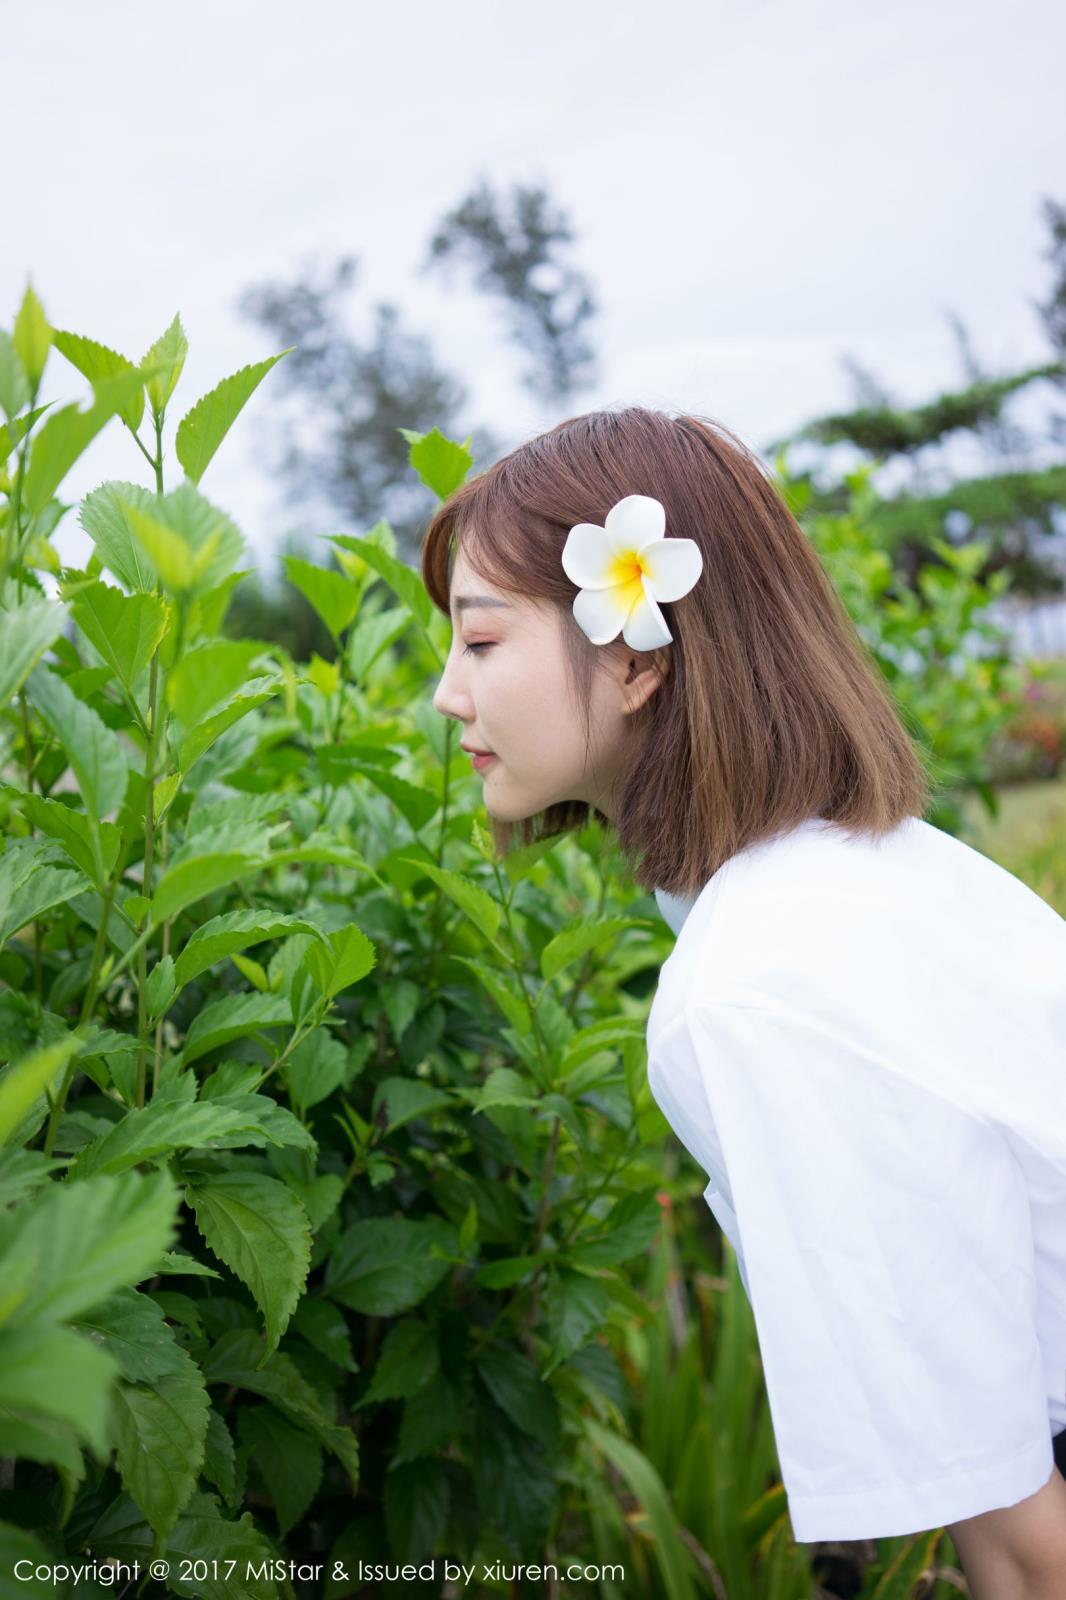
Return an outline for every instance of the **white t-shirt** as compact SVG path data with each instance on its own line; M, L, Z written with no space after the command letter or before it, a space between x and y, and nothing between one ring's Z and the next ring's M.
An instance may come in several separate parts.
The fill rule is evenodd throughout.
M754 1317L782 1477L796 1540L877 1538L929 1530L1028 1498L1053 1471L1052 1434L1066 1427L1066 922L1043 899L979 851L913 816L878 841L817 818L740 851L691 899L654 892L678 940L662 969L647 1028L650 1091L681 1142L710 1178L704 1196L735 1251Z

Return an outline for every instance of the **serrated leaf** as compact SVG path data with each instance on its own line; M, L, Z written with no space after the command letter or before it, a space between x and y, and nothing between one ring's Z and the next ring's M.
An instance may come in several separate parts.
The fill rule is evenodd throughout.
M257 640L213 639L185 653L169 675L166 687L166 700L185 730L196 726L245 684L251 663L273 647L268 643Z
M207 1393L199 1368L186 1352L178 1350L182 1369L155 1377L150 1385L119 1383L115 1397L115 1440L116 1462L124 1488L132 1496L154 1530L159 1551L166 1547L166 1539L195 1489L203 1461L210 1408Z
M384 1132L388 1133L416 1118L453 1104L452 1094L425 1080L395 1076L384 1079L376 1086L372 1102L372 1112L376 1118L381 1106L385 1106L387 1122Z
M358 586L342 573L320 567L298 556L288 555L282 558L288 580L303 594L336 640L353 619L358 609L360 594Z
M322 1450L317 1440L279 1414L269 1405L242 1408L238 1414L238 1426L242 1440L251 1448L255 1463L274 1502L280 1533L284 1536L310 1507L319 1489L322 1476Z
M355 1310L372 1315L393 1316L418 1304L451 1268L449 1260L431 1253L434 1244L451 1257L457 1252L456 1228L439 1217L417 1220L401 1218L366 1218L352 1223L338 1239L326 1268L326 1294Z
M79 590L71 605L74 621L131 692L139 676L145 669L166 631L169 613L166 603L159 595L139 592L129 595L100 581Z
M52 339L54 345L95 387L100 381L122 373L136 370L133 363L118 352L89 338L64 330L53 330ZM144 390L142 384L130 398L119 407L119 413L134 432L140 426L144 409Z
M353 552L375 570L389 585L405 605L424 632L429 626L433 611L432 603L421 579L417 573L371 538L360 538L349 535L332 535L330 540L340 549Z
M576 920L551 939L543 948L540 959L541 973L546 980L551 980L576 960L608 939L613 938L628 928L650 926L646 919L618 916L605 918L597 917Z
M188 343L178 313L160 337L152 344L140 362L142 369L155 371L147 383L147 393L154 417L159 417L167 405L182 371L188 348Z
M217 889L260 871L265 864L259 857L235 851L189 856L167 870L152 895L151 925L156 926Z
M448 438L435 427L420 436L401 429L409 443L408 460L423 483L443 500L453 493L464 481L474 460L467 447L470 441L460 444Z
M398 858L417 868L436 883L476 926L490 944L494 943L502 915L500 906L482 889L449 869L440 868L429 862L413 857Z
M330 999L367 975L376 964L376 947L355 924L348 924L334 932L328 934L322 942L310 945L304 957L304 964L312 976L323 998Z
M258 1173L234 1169L220 1173L186 1191L198 1228L209 1248L247 1285L264 1317L269 1350L275 1349L304 1288L310 1260L311 1232L308 1214L297 1196L282 1182Z
M0 612L0 705L6 705L25 681L41 656L62 633L70 609L67 605L27 592L21 604L13 609Z
M178 985L183 986L214 964L232 954L269 939L297 934L307 934L319 939L324 937L317 925L298 915L250 907L211 918L190 936L175 963L175 977Z
M412 1316L402 1319L390 1328L384 1339L368 1386L357 1403L359 1407L388 1399L407 1398L431 1380L439 1369L439 1355L433 1331L427 1324Z
M108 1411L113 1383L118 1370L115 1360L85 1337L69 1329L55 1326L0 1327L0 1409L10 1408L49 1418L70 1426L101 1456L106 1455Z
M238 415L267 372L295 347L289 347L263 361L245 366L223 380L197 402L179 423L175 443L176 454L187 476L193 483L197 483Z
M26 695L64 750L88 813L97 823L109 812L120 807L125 797L127 781L127 763L118 735L102 721L98 714L77 697L65 681L40 663L26 681Z
M52 339L52 331L39 298L33 289L28 281L13 327L13 341L23 370L31 387L36 387L43 373Z
M273 1546L255 1526L250 1512L245 1511L237 1522L222 1518L214 1495L194 1492L166 1541L171 1570L166 1585L184 1600L233 1600L238 1592L241 1600L277 1600L278 1589L271 1576L259 1576L276 1556ZM130 1494L123 1493L104 1510L85 1537L89 1548L106 1551L115 1559L138 1563L144 1572L156 1546L155 1536ZM241 1573L240 1586L235 1590L233 1576ZM183 1579L183 1570L191 1575Z
M264 994L250 992L224 997L208 1005L194 1017L186 1036L182 1050L182 1059L186 1065L235 1038L252 1035L266 1028L291 1026L293 1019L291 1003L285 995Z
M26 373L11 335L4 330L0 330L0 406L11 423L29 402L30 391Z
M33 1105L65 1069L69 1059L84 1047L84 1041L79 1035L72 1035L23 1056L0 1073L0 1145L6 1144L21 1124Z
M10 1328L68 1319L93 1306L121 1286L139 1282L173 1241L179 1195L168 1173L141 1174L133 1171L115 1175L100 1174L77 1184L50 1185L3 1221L4 1282L0 1297L0 1319Z
M612 1207L606 1218L584 1233L579 1234L567 1251L568 1257L578 1265L603 1267L618 1265L646 1249L660 1232L662 1213L654 1189L622 1196Z
M205 1382L234 1385L267 1398L289 1418L314 1435L342 1464L355 1491L359 1486L359 1450L357 1437L350 1428L335 1423L325 1410L317 1393L303 1377L290 1357L281 1352L267 1354L261 1334L239 1328L223 1335L203 1360Z

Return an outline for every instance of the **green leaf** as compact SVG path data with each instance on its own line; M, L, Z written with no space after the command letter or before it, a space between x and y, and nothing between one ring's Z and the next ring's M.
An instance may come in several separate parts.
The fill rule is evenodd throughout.
M433 1111L453 1105L452 1094L423 1079L392 1076L377 1083L372 1102L372 1113L375 1120L384 1103L387 1121L383 1133L387 1135L415 1118L427 1115Z
M149 663L167 628L169 612L166 602L158 595L140 592L129 595L101 581L79 589L71 605L73 620L130 691Z
M297 915L250 907L220 915L207 921L191 935L175 962L175 980L180 988L213 965L236 952L270 939L297 934L307 934L317 938L324 938L317 925Z
M178 313L164 332L151 346L142 359L140 365L143 369L154 370L154 375L146 382L147 393L154 417L159 418L167 405L182 371L189 347Z
M25 370L11 335L0 329L0 406L10 421L14 420L29 402L30 392Z
M329 540L340 548L357 554L384 579L403 602L423 630L428 629L433 612L432 603L418 573L408 566L370 537L359 538L351 535L332 535Z
M237 1038L255 1034L263 1029L293 1025L292 1004L286 996L249 992L224 997L208 1005L193 1018L182 1049L183 1063L188 1064L211 1051Z
M65 1070L67 1062L85 1046L81 1036L72 1034L22 1057L0 1073L0 1145L6 1144L22 1123L27 1114L46 1089L53 1087L58 1076ZM3 1303L3 1291L0 1289L0 1307Z
M103 532L119 563L130 565L130 549L138 552L135 571L147 569L152 575L152 584L136 586L153 588L157 580L168 582L175 590L204 596L225 579L244 551L244 539L228 515L212 504L192 483L187 481L161 498L136 487L113 483L102 487L110 496L98 507L94 507L91 523L85 524L100 546L99 533ZM94 496L85 501L84 511Z
M170 673L166 688L166 700L186 730L193 728L245 684L250 664L273 647L268 643L256 640L213 639L186 653Z
M476 926L490 944L494 942L502 914L500 906L483 890L452 870L440 868L429 862L413 857L400 857L399 859L417 868L436 883Z
M530 1012L528 1000L521 989L517 980L508 973L499 971L471 958L450 953L450 959L470 969L488 992L512 1027L521 1032L528 1030L530 1023Z
M86 337L62 330L53 330L52 343L95 387L102 381L124 372L136 371L135 365L124 356L106 346ZM123 419L134 432L140 426L144 409L143 381L134 394L118 408Z
M24 486L24 502L29 514L36 516L45 509L67 472L111 417L142 388L143 378L134 370L100 382L95 388L93 404L83 412L77 402L52 412L33 437Z
M0 1409L0 1456L56 1466L71 1497L84 1476L85 1465L78 1432L67 1423L45 1416L32 1414L33 1400L30 1396L28 1407ZM0 1571L3 1570L2 1541L0 1537Z
M308 1216L300 1200L286 1184L258 1173L232 1169L187 1189L187 1199L194 1212L198 1229L212 1252L247 1285L264 1317L269 1349L274 1350L304 1289L310 1260L311 1232Z
M237 1522L222 1519L215 1495L194 1492L166 1541L170 1568L166 1587L185 1600L259 1600L277 1600L278 1587L268 1572L277 1552L256 1526L247 1510ZM109 1505L86 1535L87 1546L129 1563L137 1561L144 1572L155 1551L155 1536L130 1495L124 1493Z
M280 352L259 363L248 365L223 380L196 403L178 425L175 443L176 454L187 476L193 483L197 483L238 415L267 372L296 346Z
M349 674L357 683L365 680L372 666L388 647L407 630L410 624L410 616L407 606L382 609L374 615L363 613L349 636L348 657Z
M0 1152L0 1209L12 1206L25 1199L45 1184L53 1173L66 1164L63 1159L46 1157L42 1151L17 1148L12 1148Z
M92 1335L94 1342L114 1357L124 1378L132 1382L151 1382L164 1376L187 1375L189 1357L177 1342L174 1331L168 1324L161 1308L148 1295L128 1286L108 1296L73 1320L75 1326Z
M21 604L13 609L0 612L0 705L6 706L24 682L41 656L61 634L70 608L64 603L51 601L28 590Z
M69 1181L80 1180L99 1172L111 1173L125 1171L144 1162L160 1159L179 1149L233 1148L245 1142L260 1143L267 1137L263 1116L269 1107L287 1114L268 1097L251 1094L215 1098L200 1102L178 1101L157 1098L145 1107L131 1109L110 1130L84 1147L73 1161L68 1174ZM248 1141L242 1137L246 1133L254 1136Z
M144 486L124 481L112 481L103 484L82 499L78 512L78 520L93 541L97 558L129 591L150 593L156 588L157 574L154 565L132 536L124 514L125 504L133 504L148 512L157 502L157 496Z
M238 1413L238 1427L242 1441L246 1444L274 1502L280 1532L284 1536L310 1507L320 1487L322 1475L322 1449L315 1439L280 1415L269 1404L252 1408L242 1407Z
M658 1235L662 1220L662 1213L654 1189L625 1195L614 1204L607 1216L590 1231L580 1234L567 1252L569 1259L582 1266L610 1267L618 1265L646 1249Z
M355 1491L359 1488L359 1453L357 1437L350 1428L336 1424L326 1413L318 1394L302 1376L290 1357L280 1352L266 1355L261 1335L244 1328L224 1334L202 1362L206 1382L235 1385L267 1398L288 1417L313 1435L342 1463Z
M108 1450L108 1413L113 1382L118 1369L114 1359L78 1333L64 1327L34 1326L18 1328L0 1328L0 1406L55 1420L71 1426L101 1458Z
M209 1419L202 1476L218 1487L226 1501L232 1505L236 1500L236 1466L233 1440L222 1416L212 1408L209 1413Z
M28 281L13 329L13 341L23 370L31 386L35 388L39 382L44 370L52 338L52 331L40 301L32 287Z
M287 1068L287 1082L292 1102L302 1113L327 1097L346 1080L349 1061L348 1049L324 1028L316 1028L292 1051Z
M431 1380L439 1369L439 1355L433 1330L415 1317L402 1319L390 1328L383 1342L369 1385L357 1403L358 1407L388 1399L407 1398Z
M559 1409L553 1389L542 1377L536 1366L520 1350L495 1342L485 1347L475 1360L476 1371L497 1404L517 1427L539 1440L551 1455L558 1449L561 1436Z
M0 857L0 948L13 933L46 912L82 893L87 885L82 871L44 865L40 859L44 852L56 847L39 840L20 839L10 841L4 855Z
M304 958L304 964L314 980L321 995L329 999L367 975L376 964L376 952L373 943L353 924L348 924L333 932L329 933L323 941L309 946Z
M547 943L541 952L540 963L542 975L547 980L552 979L576 960L608 939L612 939L629 927L652 927L647 919L618 916L605 918L595 917L575 920Z
M624 1479L647 1515L650 1550L654 1553L668 1600L694 1600L699 1591L694 1583L692 1558L685 1547L666 1487L651 1461L631 1443L586 1414L582 1416L581 1423L591 1443Z
M126 758L117 734L104 723L97 713L77 697L65 681L40 663L26 681L26 695L64 749L88 813L97 823L109 812L120 807L125 797L127 778Z
M150 1022L154 1022L165 1013L173 1001L176 990L173 958L169 953L157 962L148 977L146 987L147 1015Z
M474 461L467 447L470 441L460 444L448 438L435 427L427 433L420 435L404 428L400 430L409 444L408 459L423 483L443 501L463 483Z
M578 1272L561 1269L550 1280L546 1300L550 1345L550 1359L542 1369L542 1375L546 1377L584 1343L606 1322L609 1308L609 1290L602 1280L588 1277Z
M326 1294L363 1314L390 1316L409 1310L421 1301L449 1271L457 1248L456 1228L440 1218L432 1217L419 1220L377 1217L360 1219L349 1226L337 1241L326 1268ZM439 1256L432 1254L434 1246L445 1253Z
M218 738L238 721L269 699L280 686L276 683L270 683L269 687L258 693L250 693L236 696L227 707L209 717L182 740L178 748L178 766L183 775L187 773ZM247 687L269 683L266 678L255 678Z
M359 586L342 573L320 567L298 556L288 555L282 558L288 580L305 596L336 640L350 623L358 610L360 594Z
M137 1282L154 1267L162 1251L168 1248L175 1233L178 1193L168 1173L98 1175L76 1185L49 1185L21 1208L0 1220L0 1246L4 1259L4 1280L0 1296L0 1320L12 1328L67 1319L97 1304L118 1287Z
M361 775L387 796L400 812L413 830L417 832L439 811L441 803L437 795L378 767L366 765L361 768ZM328 750L322 753L328 759Z
M159 882L152 897L151 925L156 926L217 889L259 872L265 864L258 856L234 851L188 856L168 869Z
M346 1371L355 1372L358 1368L353 1355L347 1321L339 1307L322 1298L305 1295L298 1304L290 1326L290 1331L299 1335L321 1354Z
M443 1463L433 1459L420 1459L391 1467L385 1475L383 1502L389 1548L403 1561L412 1564L428 1557L444 1532L449 1504L449 1483Z
M36 794L28 793L22 797L22 810L27 819L41 832L60 841L70 858L102 893L116 861L123 831L117 824L103 822L94 827L90 817L57 800L46 799Z
M125 1489L130 1493L156 1533L158 1550L164 1549L169 1534L196 1487L204 1456L210 1406L202 1376L195 1362L175 1345L183 1369L156 1377L150 1386L122 1382L117 1387L115 1405L115 1439L116 1463Z

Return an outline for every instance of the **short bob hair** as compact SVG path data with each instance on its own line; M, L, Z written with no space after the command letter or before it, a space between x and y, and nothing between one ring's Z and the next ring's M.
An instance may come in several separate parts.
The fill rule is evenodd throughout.
M505 592L556 604L577 699L588 715L590 685L605 656L640 658L621 638L604 647L592 644L572 614L576 589L562 568L561 552L570 528L581 521L602 525L611 506L633 492L655 497L665 506L666 535L695 539L704 555L702 575L685 597L662 608L674 642L648 654L662 681L628 721L630 748L616 816L617 841L638 886L692 895L738 850L817 815L876 838L929 804L929 779L880 669L867 650L811 543L756 455L731 431L710 419L630 406L572 417L517 447L445 499L428 525L421 556L422 579L436 608L450 616L450 561L460 542L472 569ZM587 802L568 799L520 821L490 820L496 849L506 855L518 827L522 846L608 818Z

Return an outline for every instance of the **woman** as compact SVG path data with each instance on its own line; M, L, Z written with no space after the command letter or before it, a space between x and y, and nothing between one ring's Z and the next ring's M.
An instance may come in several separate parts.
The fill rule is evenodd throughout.
M872 1538L949 1526L973 1581L984 1551L989 1574L1017 1533L1066 1526L1066 1483L1054 1468L1052 1434L1066 1444L1066 923L1038 896L980 853L921 820L929 800L925 769L885 686L813 549L758 460L729 430L701 419L634 407L574 417L518 448L446 500L428 528L421 566L430 597L453 620L454 640L433 704L463 725L499 849L580 826L592 814L614 830L637 883L652 891L678 939L663 969L648 1022L649 1085L674 1131L709 1177L705 1197L736 1251L756 1323L781 1471L798 1540Z

